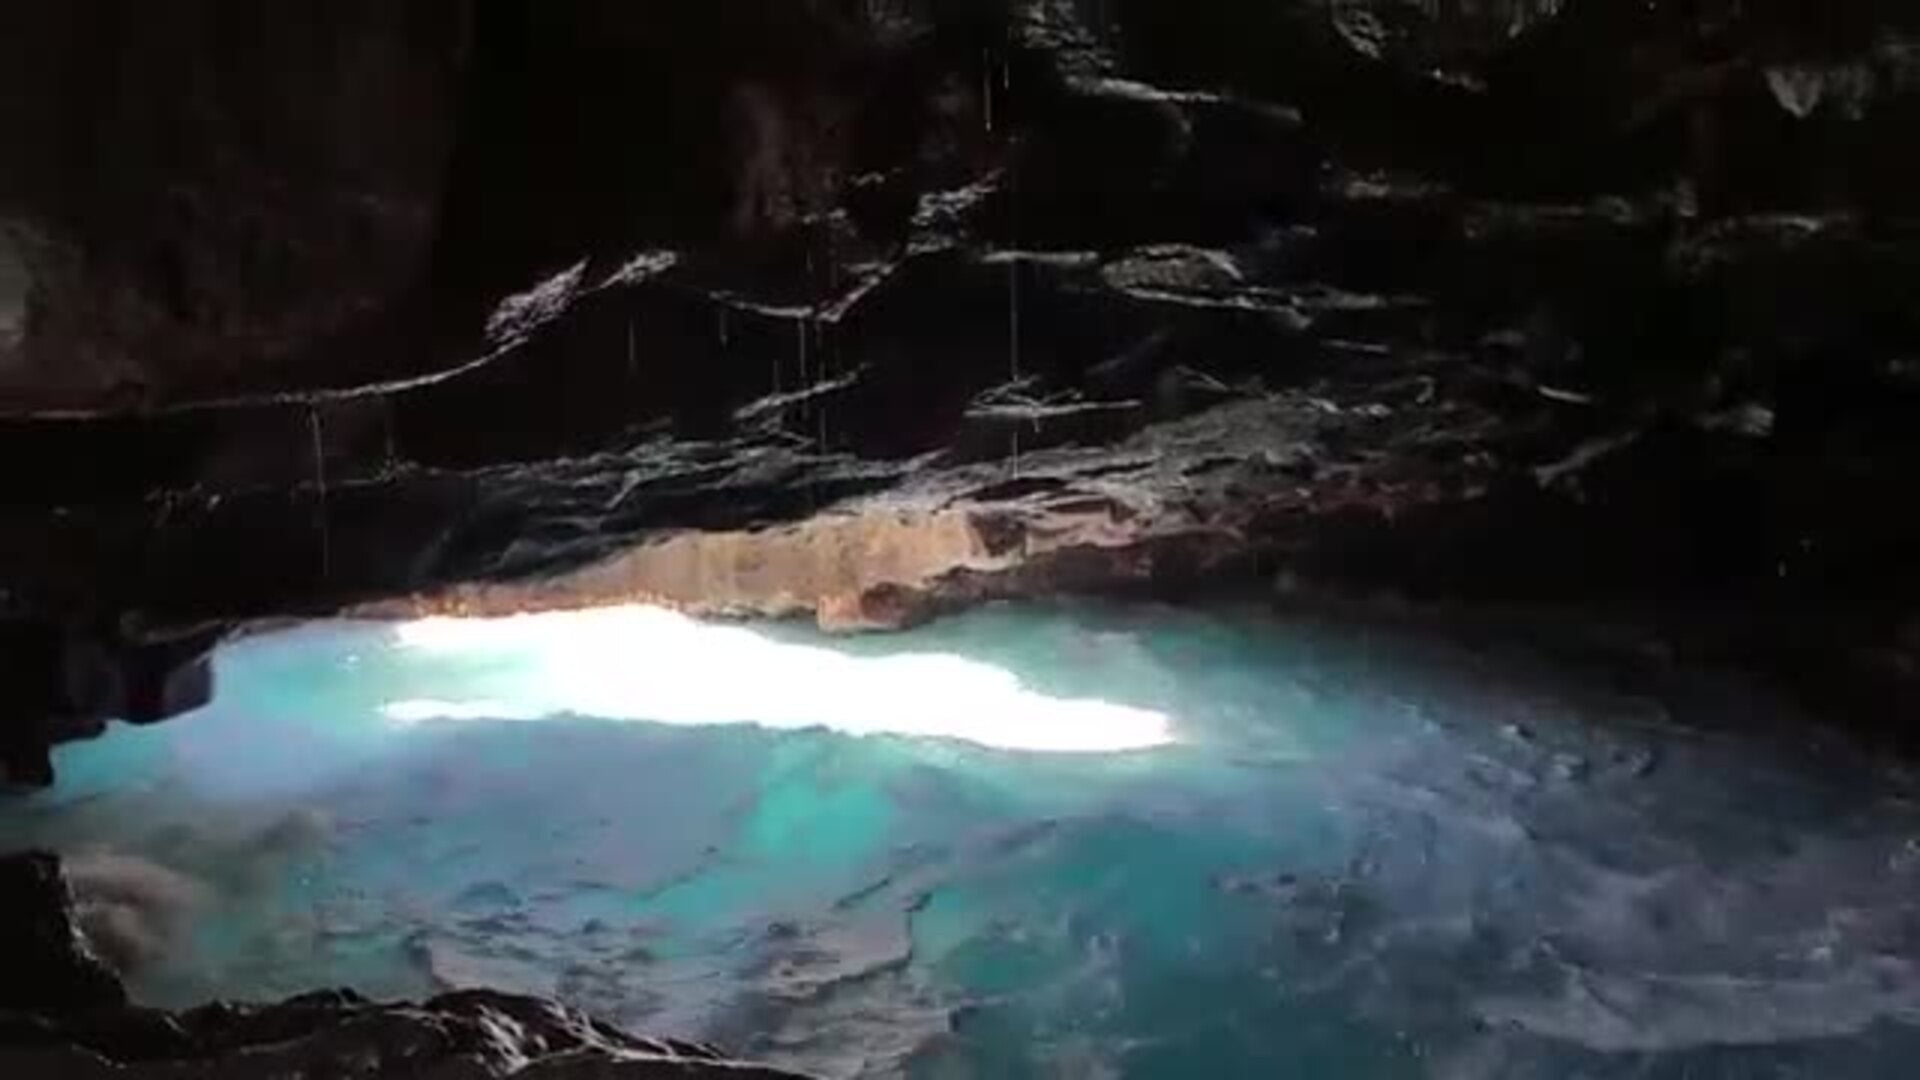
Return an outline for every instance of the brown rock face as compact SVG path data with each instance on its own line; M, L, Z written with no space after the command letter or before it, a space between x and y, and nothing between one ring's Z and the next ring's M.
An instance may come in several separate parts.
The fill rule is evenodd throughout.
M945 606L993 597L1060 592L1088 579L1111 584L1147 581L1155 568L1140 553L1157 545L1194 550L1233 545L1227 526L1164 507L1126 505L1120 497L1149 498L1152 487L1112 487L1123 495L1097 495L1076 486L1072 459L1051 462L1039 457L1031 494L984 503L971 491L857 501L797 523L747 531L686 532L634 547L570 571L521 583L475 584L361 609L366 615L454 614L480 616L640 602L717 617L814 615L823 630L850 631L901 629L925 620Z

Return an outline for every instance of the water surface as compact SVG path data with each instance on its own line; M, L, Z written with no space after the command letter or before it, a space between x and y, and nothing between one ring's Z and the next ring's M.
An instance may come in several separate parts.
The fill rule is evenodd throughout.
M96 929L138 960L137 996L170 1005L347 984L386 997L478 984L558 996L648 1033L698 1037L833 1077L1904 1077L1920 1047L1920 817L1908 779L1797 735L1776 704L1737 682L1701 677L1659 687L1552 664L1513 648L1467 648L1356 625L1162 608L996 608L888 637L833 642L794 627L710 628L644 609L473 624L319 624L239 641L221 654L218 703L188 718L60 750L58 790L0 806L0 846L50 843L71 855Z

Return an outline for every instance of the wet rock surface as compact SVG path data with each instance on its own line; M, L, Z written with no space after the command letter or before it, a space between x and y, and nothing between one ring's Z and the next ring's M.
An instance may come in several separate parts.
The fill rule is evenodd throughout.
M56 856L41 852L0 857L0 896L5 896L10 917L0 924L0 933L4 933L8 966L5 980L0 982L0 1010L54 1014L120 1007L126 1003L125 992L109 968L94 955L80 935L73 913L73 898Z
M315 611L505 610L644 598L713 613L806 614L844 629L902 625L951 605L1034 592L1286 583L1443 602L1538 604L1647 620L1704 659L1738 659L1846 696L1848 715L1898 716L1912 698L1920 518L1903 497L1920 406L1920 241L1913 215L1916 17L1900 5L1850 0L1813 19L1794 4L1199 2L626 5L582 2L350 5L271 29L199 3L148 50L146 17L100 3L11 13L9 80L89 121L75 127L28 108L5 129L31 166L0 186L1 589L69 670L80 641ZM212 73L135 100L132 83L72 91L46 59L112 53ZM32 748L83 731L31 708L10 726L28 779L44 779ZM111 151L114 181L68 182ZM158 116L166 145L127 140Z
M452 993L422 1003L376 1004L345 990L310 994L269 1006L214 1004L175 1013L129 1006L118 979L93 953L77 929L73 898L56 856L33 853L0 857L0 898L10 916L1 926L9 962L0 978L0 1069L16 1077L198 1077L299 1075L309 1077L726 1077L774 1079L796 1074L731 1061L713 1047L680 1041L638 1038L549 1001L477 990Z

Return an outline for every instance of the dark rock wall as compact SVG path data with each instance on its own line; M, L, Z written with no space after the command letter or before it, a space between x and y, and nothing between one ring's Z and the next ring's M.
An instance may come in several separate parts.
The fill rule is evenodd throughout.
M0 590L36 619L111 627L128 610L165 622L307 610L466 580L544 573L672 528L752 527L950 473L959 492L1006 494L966 470L1044 450L1097 455L1228 401L1263 400L1314 423L1232 435L1216 504L1260 554L1316 573L1445 594L1726 612L1798 643L1835 638L1915 675L1910 623L1920 593L1920 513L1902 495L1920 452L1920 7L1894 0L816 0L338 0L284 4L76 2L7 5L0 30Z
M107 401L131 406L150 396L282 380L301 363L354 365L350 348L331 349L386 313L394 301L425 282L472 49L472 12L459 0L314 0L271 6L204 0L158 5L107 0L15 5L0 15L0 130L7 165L0 173L0 235L32 284L24 337L0 355L0 398L17 403Z
M835 263L825 232L853 244L898 245L916 195L957 185L1011 159L1009 144L1024 135L1036 196L1052 182L1068 197L1025 214L1026 240L1220 239L1299 211L1301 172L1324 164L1416 176L1472 197L1537 201L1662 197L1684 216L1765 212L1906 214L1920 195L1920 153L1905 136L1920 117L1920 14L1880 0L1702 0L1623 4L1591 0L1193 0L907 0L626 4L604 0L364 0L257 7L207 0L162 6L79 0L12 6L0 19L0 351L0 389L16 406L150 403L421 370L470 350L476 306L585 256L654 246L726 249L733 264L783 272ZM1063 82L1106 72L1173 89L1227 91L1302 112L1319 158L1246 132L1195 133L1162 116L1062 93ZM1168 161L1195 141L1238 149L1235 161ZM1159 201L1125 198L1138 185L1159 187Z
M1322 165L1416 177L1470 197L1512 200L1662 199L1683 217L1769 212L1904 215L1920 197L1920 152L1907 137L1920 113L1920 15L1894 2L1507 0L1019 0L684 0L640 6L606 0L354 0L258 7L206 0L164 6L83 0L11 6L0 20L0 137L0 391L17 406L153 403L285 386L350 383L470 355L476 308L585 256L656 246L717 251L733 267L789 279L901 243L917 195L961 184L1016 159L1031 169L1032 199L1016 230L1022 243L1232 239L1301 212L1302 187ZM1105 72L1177 90L1223 91L1301 111L1311 137L1279 143L1243 116L1198 121L1065 91L1069 83ZM1178 159L1199 144L1228 160Z

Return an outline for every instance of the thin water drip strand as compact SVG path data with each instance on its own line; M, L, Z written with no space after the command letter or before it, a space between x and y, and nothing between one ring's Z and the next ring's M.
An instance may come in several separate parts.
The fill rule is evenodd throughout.
M816 446L819 453L824 456L829 452L828 443L828 422L827 413L830 406L831 397L824 398L814 409L816 433ZM819 351L822 382L830 386L834 377L831 349L827 347L826 337L828 330L825 325L816 326L816 332L822 339Z
M383 433L383 473L391 475L399 471L399 461L394 420L395 405L391 398L381 399L381 413Z
M995 131L994 114L993 60L990 53L983 53L981 92L984 127L986 133L991 134Z
M315 405L309 407L308 414L311 437L317 506L316 513L319 543L320 575L323 581L331 578L330 525L328 511L328 492L324 459L324 442L322 422L319 407Z
M810 390L813 386L808 377L808 315L802 315L795 318L798 379L798 385L801 390ZM806 418L809 408L807 395L800 398L799 407L802 420Z
M1017 385L1021 378L1020 262L1017 253L1010 251L1008 261L1008 332L1009 378L1010 385ZM1020 431L1016 423L1011 436L1010 469L1013 476L1019 477L1021 465ZM1018 188L1010 181L1016 201ZM1017 211L1016 207L1014 231L1017 235Z

